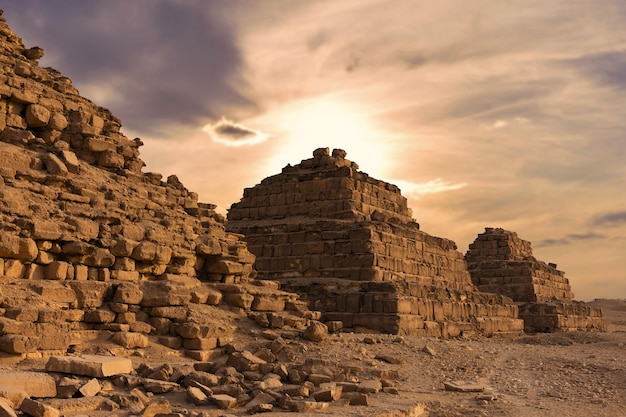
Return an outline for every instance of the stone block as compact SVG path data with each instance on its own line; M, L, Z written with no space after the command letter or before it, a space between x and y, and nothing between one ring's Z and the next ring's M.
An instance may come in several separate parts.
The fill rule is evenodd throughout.
M139 305L143 298L143 292L139 286L139 285L132 283L122 283L118 285L114 296L113 301L120 303L133 304Z
M213 349L218 347L218 340L215 336L210 338L203 338L183 339L182 342L184 348L194 350L208 350Z
M224 394L217 394L210 396L210 400L221 409L227 409L234 408L237 404L237 399L231 396Z
M69 171L67 167L60 158L55 155L56 154L48 153L43 160L46 168L47 172L52 175L64 176L68 174Z
M59 261L54 261L44 267L44 278L48 280L65 280L67 277L69 265L67 262Z
M0 336L0 350L5 352L12 353L27 353L36 351L39 345L39 338L32 336L27 336L11 334Z
M100 392L101 388L99 381L95 378L93 378L79 388L78 391L83 397L91 397L96 395Z
M76 295L78 308L84 309L101 307L108 296L110 289L110 285L104 282L82 281L70 281L69 283Z
M132 373L133 369L131 359L94 355L82 355L74 357L53 356L49 359L46 365L46 370L50 372L58 372L102 378L117 375Z
M12 408L18 409L22 403L24 399L29 397L29 394L24 391L24 390L9 386L4 385L0 385L0 399L7 400L11 404Z
M145 347L149 346L149 341L147 337L143 334L139 333L127 332L118 332L113 335L112 340L115 343L128 349L136 348L141 347Z
M0 257L4 258L15 259L26 262L30 262L35 260L39 251L37 247L36 243L33 239L20 237L8 234L9 233L0 233Z
M284 298L280 298L275 296L267 295L269 296L258 295L254 297L254 299L251 308L254 311L283 311L285 308L285 302Z
M26 392L30 397L42 398L55 397L57 393L55 381L53 377L43 372L35 372L1 369L0 372L0 386L5 387L9 387Z
M33 400L26 398L22 403L20 407L20 411L30 416L35 417L59 417L61 412L57 409L47 405L41 402Z

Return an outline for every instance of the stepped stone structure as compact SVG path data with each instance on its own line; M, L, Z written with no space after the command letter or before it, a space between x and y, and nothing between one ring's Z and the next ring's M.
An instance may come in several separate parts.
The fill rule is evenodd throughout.
M482 291L498 293L509 297L518 303L520 310L520 317L524 320L527 331L552 331L576 329L605 330L601 309L591 307L582 302L575 301L569 282L563 271L558 270L556 264L539 261L534 258L530 242L520 239L516 233L498 228L486 228L484 233L480 234L470 246L465 258L474 284Z
M197 194L186 189L174 175L165 180L158 173L142 173L143 163L139 156L140 139L130 140L120 132L121 122L107 110L80 96L69 79L52 69L40 67L37 61L43 54L42 48L26 48L0 17L0 247L0 350L9 355L22 355L40 351L62 351L84 338L106 330L119 333L118 341L127 347L147 343L146 335L160 335L169 346L183 346L189 356L203 359L214 348L227 341L233 329L196 327L205 319L192 313L201 305L224 306L254 313L256 317L272 313L272 323L280 327L286 322L304 326L304 321L316 317L296 295L280 291L275 283L256 281L252 266L255 258L239 235L225 232L225 219L215 212L215 205L198 202ZM258 320L271 324L267 318Z
M522 321L517 318L517 306L506 296L478 292L472 283L463 258L452 241L424 233L413 219L406 200L396 186L373 178L358 170L358 166L345 158L346 151L321 148L314 151L312 159L308 159L295 166L286 166L280 174L265 179L255 187L245 189L241 201L232 205L228 215L227 229L244 235L251 252L257 256L255 266L260 278L278 280L286 288L307 297L314 309L323 311L326 321L341 321L346 327L364 327L388 333L453 337L463 332L479 332L487 334L514 333L522 330Z

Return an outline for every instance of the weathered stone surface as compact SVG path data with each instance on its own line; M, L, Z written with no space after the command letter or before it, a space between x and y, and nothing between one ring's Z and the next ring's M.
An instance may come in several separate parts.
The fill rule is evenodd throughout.
M27 124L29 128L37 128L45 126L48 124L51 114L50 110L45 107L41 105L35 104L31 104L26 106L25 113L25 119Z
M95 396L96 395L100 392L101 388L99 381L95 378L93 378L79 388L78 390L82 396L87 397Z
M24 391L30 396L38 398L55 397L56 395L56 387L54 379L51 376L44 373L37 372L17 371L4 370L0 370L0 386L4 386L13 388Z
M235 407L237 403L237 399L231 396L224 394L216 394L209 397L211 401L221 409L229 409Z
M99 378L123 374L127 374L132 372L132 364L130 359L95 355L84 355L76 357L66 357L54 356L49 359L46 365L46 370L53 372L60 372L94 377Z
M129 349L141 347L145 347L149 346L149 342L148 337L140 333L126 332L119 332L114 334L112 341L124 347Z

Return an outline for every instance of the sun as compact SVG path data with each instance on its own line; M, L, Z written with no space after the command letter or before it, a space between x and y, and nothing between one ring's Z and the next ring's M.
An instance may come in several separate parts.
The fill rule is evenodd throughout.
M337 148L344 149L348 153L347 158L358 163L361 169L369 174L382 175L386 169L386 143L381 139L382 134L377 127L375 112L363 104L344 101L332 96L328 96L292 102L273 112L274 124L281 138L281 149L274 156L272 165L276 164L283 168L287 163L296 164L301 160L310 158L312 150L322 147Z

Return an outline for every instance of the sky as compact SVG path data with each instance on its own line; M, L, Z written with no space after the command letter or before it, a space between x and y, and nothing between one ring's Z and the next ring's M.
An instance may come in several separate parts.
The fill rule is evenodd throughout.
M370 176L399 185L423 231L454 240L462 254L485 227L502 227L532 242L536 259L556 263L569 279L577 299L626 298L626 22L626 3L622 0L439 0L321 0L317 1L255 0L3 0L4 17L28 47L41 46L46 52L39 64L59 69L84 95L122 118L126 136L142 138L141 156L150 171L177 175L188 189L198 192L201 201L214 203L224 210L242 197L243 190L278 172L285 166L309 158L318 147L342 148Z

